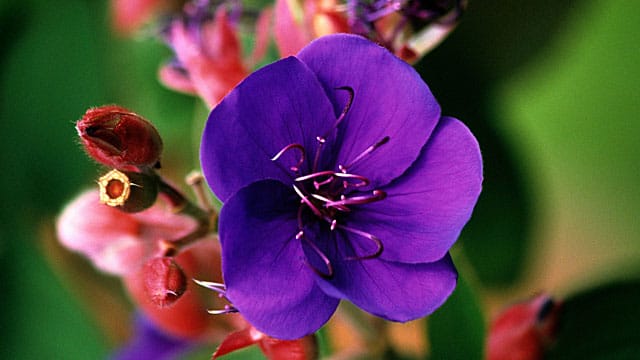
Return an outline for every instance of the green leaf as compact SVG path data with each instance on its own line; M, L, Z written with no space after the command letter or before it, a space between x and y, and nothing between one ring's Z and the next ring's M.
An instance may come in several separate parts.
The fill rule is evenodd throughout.
M485 325L481 307L473 290L467 281L459 276L457 288L444 305L428 318L428 334L431 347L431 359L461 359L465 360L482 359L484 353Z
M3 302L0 312L0 316L3 326L0 331L2 342L0 349L0 359L44 359L48 358L79 359L102 359L108 354L108 348L105 338L90 315L54 275L42 257L40 251L30 243L32 234L24 230L21 234L15 232L5 233L7 237L0 240L8 242L7 247L0 255L0 279L3 289Z
M560 320L557 342L548 355L548 359L636 359L640 351L640 332L637 327L640 322L640 279L605 284L594 289L590 289L569 298L564 303Z

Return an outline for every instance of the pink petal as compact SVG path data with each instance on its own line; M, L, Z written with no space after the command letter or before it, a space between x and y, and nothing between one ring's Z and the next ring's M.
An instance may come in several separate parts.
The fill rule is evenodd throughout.
M305 28L303 24L298 23L294 18L288 0L276 0L275 9L275 17L274 32L276 44L282 57L284 57L297 54L301 49L311 41L313 37L310 33L310 29Z

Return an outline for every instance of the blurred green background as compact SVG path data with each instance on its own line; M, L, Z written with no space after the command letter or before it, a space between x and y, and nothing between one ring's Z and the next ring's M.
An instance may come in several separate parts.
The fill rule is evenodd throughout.
M474 215L454 251L464 281L454 299L438 316L431 326L455 337L451 346L431 337L434 355L466 339L453 321L472 318L477 326L468 342L477 356L481 352L483 325L504 305L543 290L578 303L585 291L619 281L636 279L640 273L640 23L640 2L621 0L529 1L472 0L460 26L444 43L416 65L447 113L465 121L479 138L485 161L485 190ZM105 357L125 336L104 323L111 311L125 317L128 309L108 306L119 301L90 287L97 281L108 288L119 289L116 279L73 274L66 262L76 262L52 247L51 227L57 213L77 192L92 186L102 170L90 162L77 143L74 125L88 107L118 102L154 121L165 138L164 174L177 180L197 165L198 131L208 112L198 100L166 90L157 82L157 67L171 56L169 50L147 33L130 40L115 36L110 29L107 2L84 0L3 0L0 4L0 140L2 204L0 242L0 277L2 288L0 359L92 359ZM639 320L637 308L627 305L629 319ZM613 309L623 296L611 296Z

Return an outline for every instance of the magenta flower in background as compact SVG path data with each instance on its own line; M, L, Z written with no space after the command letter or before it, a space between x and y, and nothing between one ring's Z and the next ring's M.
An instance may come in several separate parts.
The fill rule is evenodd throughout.
M457 274L448 252L467 222L481 190L482 162L477 142L468 129L457 119L441 116L439 105L416 71L382 47L355 35L332 35L317 39L296 56L280 60L250 75L212 110L204 131L201 148L201 163L209 185L223 203L219 224L226 297L241 314L260 331L277 338L294 339L315 332L331 317L341 299L349 300L367 312L392 321L407 321L426 316L442 305L456 286Z
M206 0L188 2L184 8L183 16L172 20L165 32L165 39L175 54L175 59L161 67L159 74L160 79L164 85L177 91L200 96L212 108L236 85L249 74L249 69L264 57L267 50L269 19L272 12L268 9L263 10L256 21L255 37L257 42L250 56L244 58L238 27L240 13L239 2L221 3L217 7L214 2Z

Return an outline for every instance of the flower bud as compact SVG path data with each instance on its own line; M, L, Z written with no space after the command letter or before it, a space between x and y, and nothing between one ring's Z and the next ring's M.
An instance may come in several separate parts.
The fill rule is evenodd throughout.
M183 271L171 257L158 257L150 260L145 264L142 273L144 277L144 289L150 301L159 307L165 307L171 305L182 296L186 289L187 283L186 277Z
M544 293L524 302L512 305L501 313L491 324L486 344L486 359L491 360L515 359L526 360L542 359L545 352L554 342L562 308L562 303L553 299Z
M113 169L98 180L100 188L100 202L109 206L115 207L126 212L138 212L146 209L152 206L156 201L158 194L158 182L157 177L143 173L129 172L123 172Z
M137 167L158 166L162 147L162 141L160 135L152 124L140 116L121 107L112 105L89 109L77 123L76 128L86 151L92 158L100 163L113 168L133 170Z

